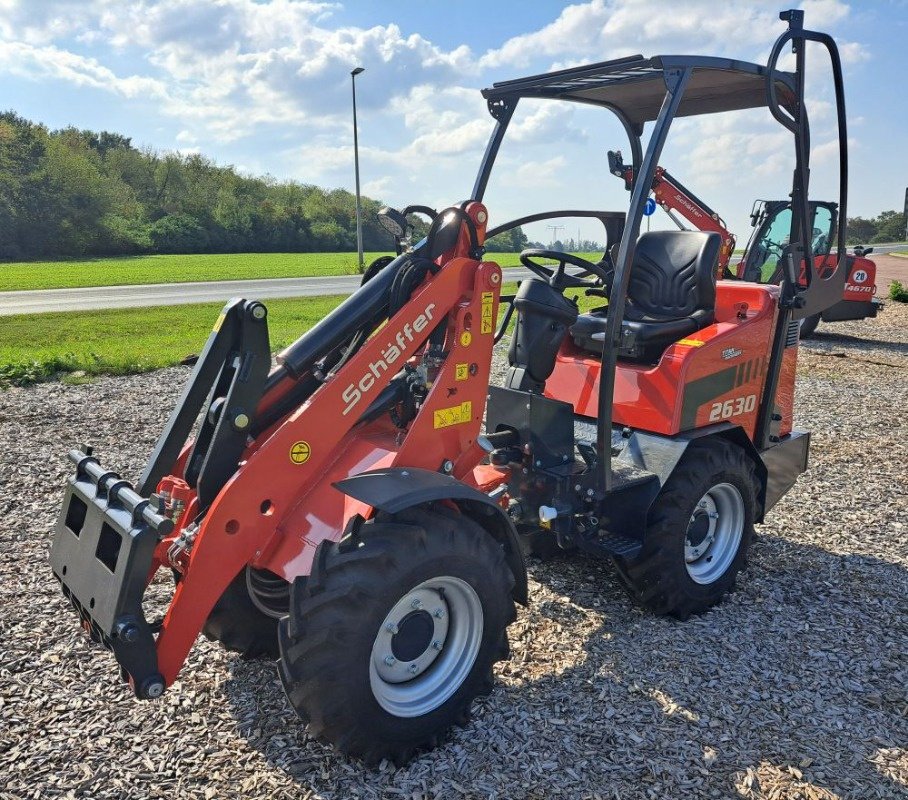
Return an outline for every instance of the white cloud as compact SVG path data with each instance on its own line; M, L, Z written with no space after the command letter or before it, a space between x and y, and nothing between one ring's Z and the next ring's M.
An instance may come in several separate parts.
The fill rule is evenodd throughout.
M106 43L120 53L144 59L155 78L118 78L110 70L106 76L86 65L76 70L67 68L63 52L54 47L50 66L39 64L38 53L10 70L43 79L50 76L84 85L93 73L96 86L121 93L146 91L154 81L169 88L162 112L193 124L194 132L228 142L249 134L262 125L303 125L321 129L347 122L350 92L350 68L363 63L368 70L360 79L362 108L383 108L391 98L426 80L445 83L471 67L472 55L465 44L446 52L418 34L405 34L394 24L364 28L325 26L334 4L301 0L222 0L202 3L195 0L145 0L127 3L104 0L92 3L61 0L46 3L6 2L8 13L0 24L0 36L22 46L33 41L46 42L69 35L98 47ZM83 57L70 53L72 62Z
M0 37L7 39L17 39L32 44L45 44L78 31L95 19L98 13L98 4L93 4L78 0L0 0Z
M386 195L392 187L392 180L390 176L384 176L377 179L366 182L362 184L362 194L375 198L380 198Z
M167 93L164 83L155 79L137 75L119 76L93 58L85 57L50 45L42 46L21 42L0 41L0 71L20 77L37 80L50 78L62 80L74 85L109 91L131 99L143 97L167 98Z
M534 32L513 37L499 48L487 51L480 59L480 65L487 68L522 67L541 56L565 60L569 63L580 63L618 57L644 50L646 55L690 49L692 41L697 41L697 51L721 54L730 52L754 55L755 47L767 48L781 27L776 13L777 3L766 0L757 3L740 0L718 3L708 0L698 0L669 7L661 0L592 0L586 3L567 6L555 21Z
M512 120L508 130L508 140L525 146L557 140L563 142L584 140L587 136L586 132L575 124L574 114L575 108L573 104L538 101L526 100Z
M838 163L839 154L840 150L838 137L836 137L815 145L811 148L811 165L815 167L826 164ZM856 150L860 147L860 141L853 137L848 137L848 149L850 153Z
M778 19L779 0L689 0L669 6L662 0L592 0L567 6L554 21L535 31L513 37L497 48L489 50L480 57L479 65L485 69L522 68L544 56L551 59L550 68L557 69L641 52L646 55L674 52L698 52L757 60L765 59L774 40L784 29L784 23ZM804 0L803 5L807 26L824 30L849 16L849 6L839 0ZM843 61L853 63L867 57L866 50L857 42L840 43Z
M565 157L559 155L542 162L534 161L525 162L516 168L512 174L511 182L514 186L535 189L558 185L560 173L564 170L567 164Z
M800 6L805 12L806 21L807 25L814 28L829 27L849 16L850 10L849 6L839 0L805 0Z

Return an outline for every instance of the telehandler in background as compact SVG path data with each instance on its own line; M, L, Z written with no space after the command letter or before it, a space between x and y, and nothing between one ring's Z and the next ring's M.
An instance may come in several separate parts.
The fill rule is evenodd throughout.
M742 257L732 264L736 239L719 215L672 174L660 166L655 171L652 187L653 199L681 230L687 229L681 217L698 230L718 232L722 242L717 267L719 278L735 278L761 283L779 283L783 273L781 258L790 231L791 203L787 200L755 200L750 215L752 232ZM868 258L874 248L857 245L847 257L847 276L842 297L830 307L801 320L801 339L812 336L820 321L835 322L875 318L884 305L876 296L876 264ZM820 268L829 268L837 264L837 254L831 254L831 247L836 240L834 227L838 220L836 204L811 200L813 257ZM609 169L612 174L624 180L626 188L631 191L633 184L633 168L623 163L621 151L608 151Z
M452 725L466 723L473 699L493 690L493 664L508 656L507 628L528 597L521 537L547 535L557 544L613 560L634 597L652 611L684 618L719 603L745 564L753 530L806 467L810 434L794 428L793 407L799 323L842 297L847 173L845 110L839 52L829 35L804 29L802 10L782 13L787 25L765 65L703 56L635 56L498 83L483 92L495 124L471 197L434 215L427 236L369 271L361 288L271 361L265 305L243 298L227 303L137 484L107 469L88 448L70 452L75 471L67 483L51 552L52 570L91 636L111 651L137 698L155 699L173 684L200 631L239 653L275 658L288 699L314 735L371 764L387 757L399 763L440 742ZM616 116L628 134L634 176L628 212L593 212L619 245L616 258L595 263L562 253L524 251L522 261L539 276L522 282L510 308L516 316L504 386L489 386L493 346L511 314L500 314L502 270L482 256L485 237L528 221L526 217L490 231L482 195L517 103L530 97L590 104ZM715 232L663 231L639 235L641 217L665 140L674 118L764 106L794 137L791 221L778 286L715 279L722 241ZM840 149L837 269L819 274L813 260L809 192L810 136L803 84L807 43L827 52L835 87ZM142 607L147 586L161 568L177 577L164 617L152 620ZM608 309L582 314L564 291L581 288L609 299ZM386 210L384 224L403 238L408 224L402 213ZM795 51L793 73L777 68L786 44ZM652 126L645 154L641 139L645 122Z

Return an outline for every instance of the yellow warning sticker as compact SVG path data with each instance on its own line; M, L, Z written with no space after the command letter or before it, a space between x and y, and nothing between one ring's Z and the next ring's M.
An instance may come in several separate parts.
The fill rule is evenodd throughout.
M469 422L472 418L472 401L466 401L461 404L446 408L439 409L434 412L433 425L434 429L439 429Z
M304 441L297 441L292 446L290 450L289 455L291 462L298 465L306 463L309 459L311 455L311 448L308 442Z
M481 298L481 334L492 334L494 323L493 318L494 292L483 292Z
M225 319L225 314L221 313L218 317L213 327L213 332L219 332L223 323Z
M691 347L700 347L707 343L706 342L692 339L684 338L675 343Z
M455 367L455 381L466 381L469 376L469 363L457 363Z
M472 341L472 337L470 331L465 331L461 334L460 341L461 345L465 347L469 346Z

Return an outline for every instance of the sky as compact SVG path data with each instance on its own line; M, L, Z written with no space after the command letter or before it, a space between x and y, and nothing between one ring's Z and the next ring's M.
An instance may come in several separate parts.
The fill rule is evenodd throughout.
M337 3L314 0L0 0L0 71L4 107L54 129L69 126L122 133L139 146L200 153L248 173L354 190L350 69L364 67L356 82L362 192L392 205L425 204L441 208L468 197L493 123L478 91L496 81L639 53L646 56L675 53L727 56L764 63L774 40L786 27L777 17L785 2L693 0L593 0L571 4L542 0L349 0ZM850 163L849 215L874 216L885 209L902 208L908 176L908 0L806 0L806 26L833 34L844 59ZM609 112L560 101L523 102L516 112L485 198L493 225L535 211L563 208L626 210L628 197L620 182L608 174L605 152L620 148L629 157L625 133ZM723 216L740 240L749 234L749 211L755 199L787 196L793 163L792 138L763 109L676 120L661 163ZM811 192L813 199L835 199L838 178L835 115L827 60L809 50L808 91L813 146ZM560 236L599 237L589 223L572 221ZM552 235L537 225L530 238L546 239Z

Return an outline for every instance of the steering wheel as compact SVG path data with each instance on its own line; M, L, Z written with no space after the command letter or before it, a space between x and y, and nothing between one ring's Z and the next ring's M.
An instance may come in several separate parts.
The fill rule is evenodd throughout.
M611 278L611 274L605 267L569 253L539 249L526 249L520 253L520 261L528 269L551 285L555 289L562 290L569 288L593 288L603 285L607 285ZM570 275L565 272L566 265L571 265L579 268L586 274L596 275L599 281L577 275ZM544 258L559 262L556 269L539 263L535 260Z

